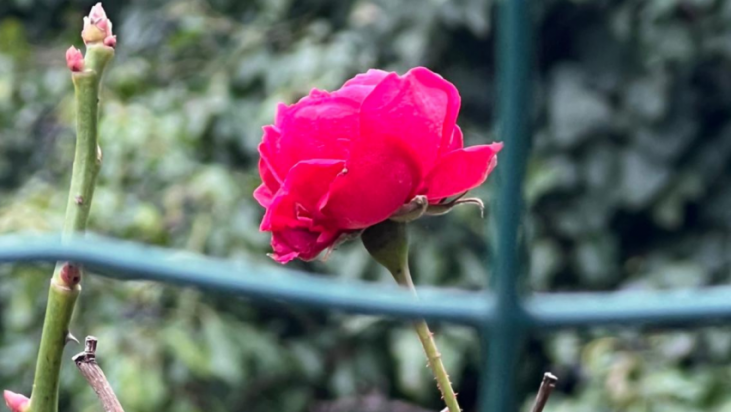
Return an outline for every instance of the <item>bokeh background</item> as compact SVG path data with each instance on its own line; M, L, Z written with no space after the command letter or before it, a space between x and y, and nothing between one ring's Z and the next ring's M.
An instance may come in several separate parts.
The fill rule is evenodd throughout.
M456 84L464 98L460 119L469 145L495 139L495 21L493 0L155 0L105 3L119 38L118 52L107 77L101 126L104 161L89 225L95 233L236 260L267 261L268 237L257 230L262 211L250 195L259 182L255 167L261 126L272 121L277 101L294 102L314 87L332 89L356 73L374 67L403 72L416 65L428 66ZM535 31L535 134L526 185L527 206L525 230L526 286L530 291L552 291L693 288L729 282L731 207L731 1L719 0L546 0L533 2ZM407 324L389 319L305 310L280 302L256 303L230 296L141 282L123 282L87 277L73 332L99 336L101 363L128 411L424 412L442 409L418 342ZM60 231L74 146L72 88L63 58L68 45L80 46L81 19L93 2L50 0L2 0L0 12L0 233ZM521 365L519 387L527 406L544 370L553 370L562 380L547 411L731 411L731 334L726 326L687 331L591 329L531 337ZM412 263L418 284L471 289L485 288L490 268L485 220L467 208L413 225ZM51 266L5 265L0 267L0 387L29 393ZM467 411L475 410L479 365L478 334L467 328L434 324L445 360ZM369 260L358 241L338 249L328 262L291 265L332 277L392 282L386 273ZM63 367L62 411L95 411L101 409L70 361ZM474 192L489 201L491 184ZM68 358L80 348L68 348Z

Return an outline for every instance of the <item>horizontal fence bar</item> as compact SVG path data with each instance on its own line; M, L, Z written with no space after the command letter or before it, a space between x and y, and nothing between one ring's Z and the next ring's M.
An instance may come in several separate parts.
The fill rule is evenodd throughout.
M313 307L326 308L366 314L381 314L404 318L425 318L474 325L495 324L495 300L491 293L459 291L419 287L419 301L409 293L394 286L356 281L346 281L259 264L243 263L205 257L191 253L94 236L89 236L61 242L59 236L17 235L0 236L0 263L74 261L85 265L100 275L123 280L149 280L207 289L259 299L280 299ZM731 286L718 286L691 290L645 291L540 294L524 299L525 315L515 319L534 329L552 329L601 326L633 326L638 325L673 327L700 326L731 320Z
M691 327L716 324L731 320L731 286L716 286L697 289L669 290L626 291L603 293L560 293L539 295L526 300L525 307L532 328L549 329L583 326L628 326Z
M318 277L311 274L266 265L209 258L192 253L93 236L82 237L61 241L60 236L16 235L0 236L0 262L69 261L81 264L102 276L125 280L149 280L203 288L259 299L280 299L308 306L368 314L383 314L406 318L423 318L469 324L485 323L492 312L489 308L490 302L485 293L431 288L419 288L419 299L415 299L411 293L394 285L339 280L332 277Z

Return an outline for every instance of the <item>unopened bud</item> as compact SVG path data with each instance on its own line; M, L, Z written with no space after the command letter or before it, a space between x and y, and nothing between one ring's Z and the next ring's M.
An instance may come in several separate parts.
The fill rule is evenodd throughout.
M81 52L81 51L72 46L66 51L66 62L69 69L73 72L80 72L84 70L84 57Z
M26 412L29 408L29 404L30 400L26 396L19 394L13 392L5 389L4 393L4 397L7 407L13 412Z
M106 46L113 48L115 48L117 42L116 35L112 35L105 38L103 44Z
M89 13L88 18L92 20L92 22L96 22L106 20L107 16L103 7L100 3L96 3L92 8Z
M110 47L114 47L116 44L116 39L113 34L112 29L112 23L108 18L100 2L91 8L91 10L88 16L84 17L84 26L81 34L82 38L87 45L91 43L102 43Z

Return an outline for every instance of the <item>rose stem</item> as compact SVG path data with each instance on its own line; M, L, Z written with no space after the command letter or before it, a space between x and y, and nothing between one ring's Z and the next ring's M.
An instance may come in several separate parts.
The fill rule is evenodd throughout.
M406 224L387 220L365 230L362 236L363 244L374 259L389 270L398 284L409 289L416 295L416 291L411 276L408 263L408 242ZM448 375L443 363L435 341L426 321L422 319L413 324L424 349L427 359L445 403L449 412L461 412L460 408Z
M84 61L86 70L72 73L72 78L75 90L77 140L69 195L63 230L63 237L67 238L77 232L85 231L94 190L96 177L101 165L101 158L97 143L99 88L105 66L114 54L114 49L100 44L89 44ZM47 305L29 410L31 412L56 412L58 408L59 375L63 351L68 335L69 325L80 289L81 272L79 268L64 262L58 262L51 280Z

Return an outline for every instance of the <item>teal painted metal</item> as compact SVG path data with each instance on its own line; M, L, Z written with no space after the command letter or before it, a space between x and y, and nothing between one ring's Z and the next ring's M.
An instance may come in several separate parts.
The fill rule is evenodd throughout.
M122 280L148 280L219 291L258 300L282 300L319 308L370 314L377 313L403 318L421 318L457 322L476 327L488 326L491 330L499 324L495 295L489 291L472 292L419 287L420 300L415 300L412 295L392 285L339 280L285 269L274 265L219 260L179 251L95 236L89 236L63 241L58 236L20 235L0 236L0 263L73 261L83 264L97 275ZM639 325L681 327L715 324L731 321L731 286L720 286L696 290L541 294L525 297L523 305L525 310L518 321L533 329L545 330L602 325Z
M684 328L718 324L727 324L731 317L731 286L719 286L700 289L657 291L637 291L602 293L566 293L535 296L524 300L530 326L535 330L608 325L613 326L660 326L666 328Z
M531 116L530 39L529 4L528 0L501 0L498 4L498 37L497 41L499 102L499 134L505 145L500 157L501 166L498 172L499 191L495 204L496 235L495 268L492 280L496 301L495 324L491 327L484 325L482 342L484 367L482 378L483 393L481 411L515 411L515 382L518 359L529 322L522 306L518 290L519 266L519 230L523 208L522 184L524 179L529 140Z
M611 293L551 294L521 297L518 290L520 267L518 245L522 205L522 188L530 136L530 78L531 33L528 0L500 0L498 30L500 133L506 143L497 177L500 190L495 209L497 226L496 264L492 291L467 292L420 288L418 301L409 293L398 288L352 281L346 282L254 263L223 261L177 251L92 236L62 240L55 236L0 236L0 263L72 261L80 263L104 276L125 280L143 279L203 288L264 300L279 300L326 309L409 318L425 318L463 323L479 328L483 334L483 352L484 356L482 412L510 412L516 410L514 385L517 363L525 333L536 330L603 325L656 325L668 327L692 327L731 320L731 287L717 287L687 291L642 291Z
M105 276L126 280L141 279L193 286L260 299L280 299L311 306L363 313L384 313L407 318L430 318L477 325L487 321L490 313L489 302L482 293L433 289L420 289L420 299L415 299L413 295L393 284L380 285L361 282L345 282L330 278L289 270L269 264L221 261L185 252L90 236L61 241L61 237L17 236L0 237L0 262L27 261L39 261L54 262L58 260L76 262Z

